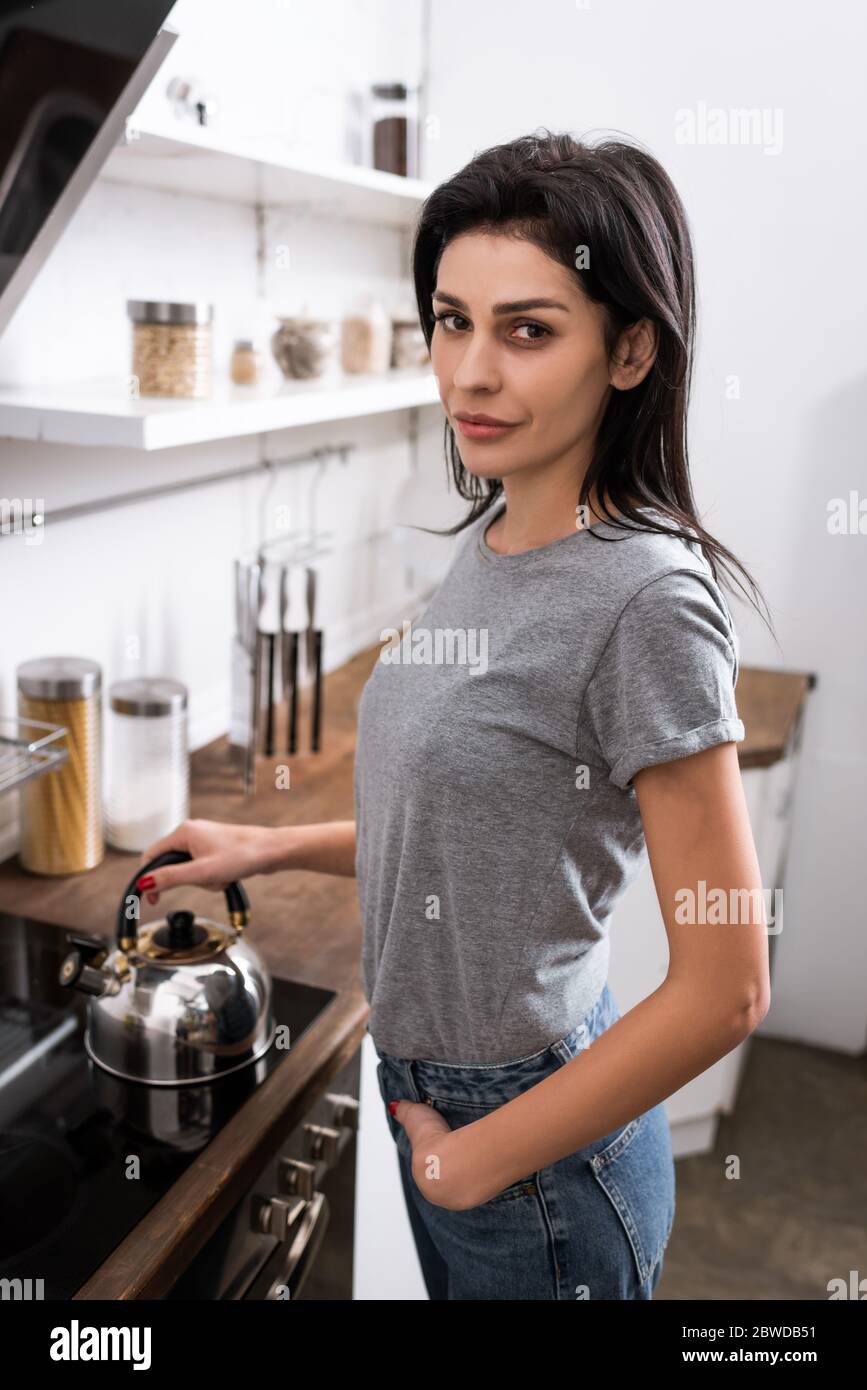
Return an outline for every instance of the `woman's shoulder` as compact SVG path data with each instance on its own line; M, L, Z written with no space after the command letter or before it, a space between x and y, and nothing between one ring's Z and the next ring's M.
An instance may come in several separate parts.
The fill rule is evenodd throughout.
M667 514L654 508L641 507L641 523L624 517L615 522L604 522L594 529L605 543L594 554L607 553L610 570L619 577L619 584L625 591L634 590L672 570L692 571L713 578L713 572L694 528L677 525Z
M600 567L613 609L618 613L629 607L633 613L661 603L670 610L683 605L710 604L717 609L734 636L734 624L727 600L693 527L682 527L658 509L641 508L642 514L660 529L642 526L628 531L607 522L598 532L606 538L594 553L604 557ZM690 539L674 533L685 530Z

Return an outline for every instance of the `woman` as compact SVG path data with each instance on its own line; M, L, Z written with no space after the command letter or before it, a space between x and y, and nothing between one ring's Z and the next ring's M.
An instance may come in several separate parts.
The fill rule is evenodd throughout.
M716 566L725 557L752 579L698 521L687 464L686 419L694 333L693 261L685 213L669 178L652 156L623 141L591 145L545 131L484 151L431 195L422 212L413 254L417 300L446 418L446 438L458 493L473 504L451 565L415 629L383 651L361 697L355 772L355 821L276 830L190 821L149 849L187 848L194 862L160 870L141 886L158 890L184 882L220 887L233 877L294 867L358 876L364 923L363 966L378 1073L423 1274L431 1299L650 1299L658 1281L675 1208L673 1159L663 1100L740 1043L766 1014L769 998L766 922L761 906L743 922L702 912L709 895L761 905L763 889L737 762L737 639ZM646 845L668 937L669 967L661 986L622 1018L607 985L608 927L618 897L643 864Z

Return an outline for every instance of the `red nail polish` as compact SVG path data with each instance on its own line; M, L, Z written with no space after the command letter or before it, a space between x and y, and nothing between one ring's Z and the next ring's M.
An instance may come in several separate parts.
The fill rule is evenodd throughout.
M154 886L155 880L152 875L147 875L138 879L136 885L140 889L145 890Z
M392 1101L388 1103L388 1108L392 1116L394 1117L399 1101Z

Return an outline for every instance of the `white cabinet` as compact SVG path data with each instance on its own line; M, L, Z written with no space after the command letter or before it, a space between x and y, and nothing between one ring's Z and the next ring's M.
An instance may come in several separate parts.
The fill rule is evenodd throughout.
M360 1114L357 1149L353 1300L427 1300L427 1294L416 1253L400 1181L397 1150L390 1133L377 1080L376 1070L378 1059L370 1035L365 1033L361 1049Z

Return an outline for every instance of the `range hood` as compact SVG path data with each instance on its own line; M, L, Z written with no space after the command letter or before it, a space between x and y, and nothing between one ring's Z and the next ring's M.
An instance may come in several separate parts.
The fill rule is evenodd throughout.
M32 281L123 132L126 119L135 108L177 38L177 33L161 27L175 0L14 0L0 4L0 334L5 329Z

